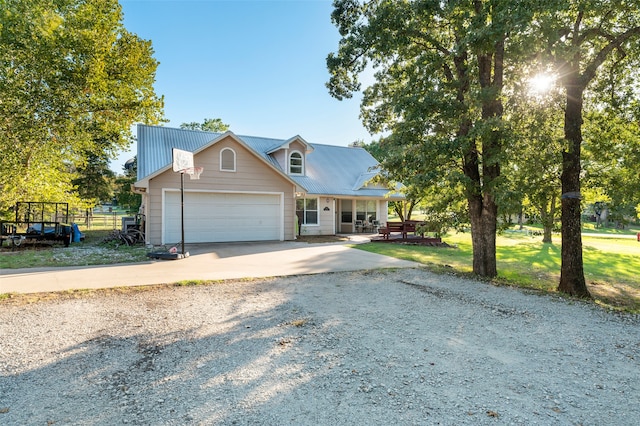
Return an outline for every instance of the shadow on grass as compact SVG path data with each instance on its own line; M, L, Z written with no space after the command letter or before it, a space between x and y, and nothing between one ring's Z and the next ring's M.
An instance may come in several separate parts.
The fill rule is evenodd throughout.
M636 312L640 311L640 283L637 278L640 274L640 261L636 256L623 253L604 250L589 246L583 247L584 272L588 287L597 303L608 307ZM507 284L549 292L555 292L559 283L561 266L561 245L536 242L521 242L514 244L502 244L497 247L498 279L505 280ZM367 244L360 248L378 253L423 263L437 273L440 266L451 266L459 272L466 273L471 271L473 258L470 244L458 242L458 249L443 249L428 247L407 246L391 247L384 245Z
M522 243L510 246L498 247L497 252L497 258L500 263L506 263L520 268L525 267L528 271L532 268L541 268L548 271L559 270L561 262L561 249L558 245L543 243Z

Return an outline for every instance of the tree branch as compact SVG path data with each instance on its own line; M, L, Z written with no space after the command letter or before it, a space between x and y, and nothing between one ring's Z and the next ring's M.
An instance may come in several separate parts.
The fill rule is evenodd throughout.
M582 75L582 81L585 87L595 76L598 69L604 62L612 51L621 47L623 43L636 36L640 36L640 26L636 26L628 30L614 38L605 46L598 53L591 63L587 65Z

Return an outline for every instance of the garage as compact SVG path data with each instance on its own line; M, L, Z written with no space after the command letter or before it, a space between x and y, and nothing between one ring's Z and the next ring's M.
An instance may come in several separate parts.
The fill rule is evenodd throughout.
M269 193L199 192L184 191L184 217L185 243L247 241L264 241L283 240L283 194ZM164 194L163 209L163 244L173 244L181 241L181 211L180 192L166 190Z

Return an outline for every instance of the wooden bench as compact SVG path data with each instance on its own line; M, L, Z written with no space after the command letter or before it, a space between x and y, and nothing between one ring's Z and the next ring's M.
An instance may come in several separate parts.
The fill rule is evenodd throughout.
M406 239L408 232L415 232L416 226L416 222L387 222L386 226L379 228L378 232L382 235L384 239L389 239L390 234L396 232L401 233L403 239Z

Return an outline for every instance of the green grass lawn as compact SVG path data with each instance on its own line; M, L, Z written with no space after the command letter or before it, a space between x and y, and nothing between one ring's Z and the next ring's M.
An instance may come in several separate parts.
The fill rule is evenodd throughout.
M51 246L23 246L19 250L11 251L6 248L0 254L0 268L4 269L61 266L76 266L99 265L122 263L133 263L148 260L146 255L148 251L143 245L127 246L123 244L101 243L112 231L108 230L83 230L85 242L71 243L70 247L64 247L62 243Z
M585 277L590 291L597 303L614 308L640 313L640 243L634 238L615 237L618 230L598 229L597 234L610 234L606 237L584 234L583 239L583 253ZM559 235L554 235L554 244L543 244L540 236L534 236L530 233L510 231L497 237L498 283L513 285L550 292L554 292L559 281L561 244ZM45 266L75 266L139 262L148 260L146 254L148 250L143 246L128 247L124 245L99 244L112 231L108 230L84 230L86 237L85 243L72 243L70 248L59 247L42 249L27 249L14 252L6 251L0 253L0 268L6 269ZM387 243L372 243L356 245L360 249L426 264L431 270L454 270L460 273L472 273L472 257L471 238L469 233L453 233L442 239L452 248L412 246ZM627 232L635 235L635 229Z
M590 236L583 236L583 253L585 277L590 291L597 303L634 312L640 312L640 243L634 239ZM503 283L550 292L555 292L559 280L561 260L561 244L559 236L554 236L554 244L543 244L539 236L532 237L522 233L506 233L497 237L497 258L498 276L497 283ZM357 245L359 249L422 263L437 271L452 268L459 273L472 273L472 256L471 237L469 233L457 233L446 236L443 241L454 247L449 248L429 247L382 243L372 243Z
M595 223L583 223L582 230L583 233L607 234L628 235L636 235L640 230L640 226L634 225L628 225L627 229L605 228L596 228Z

